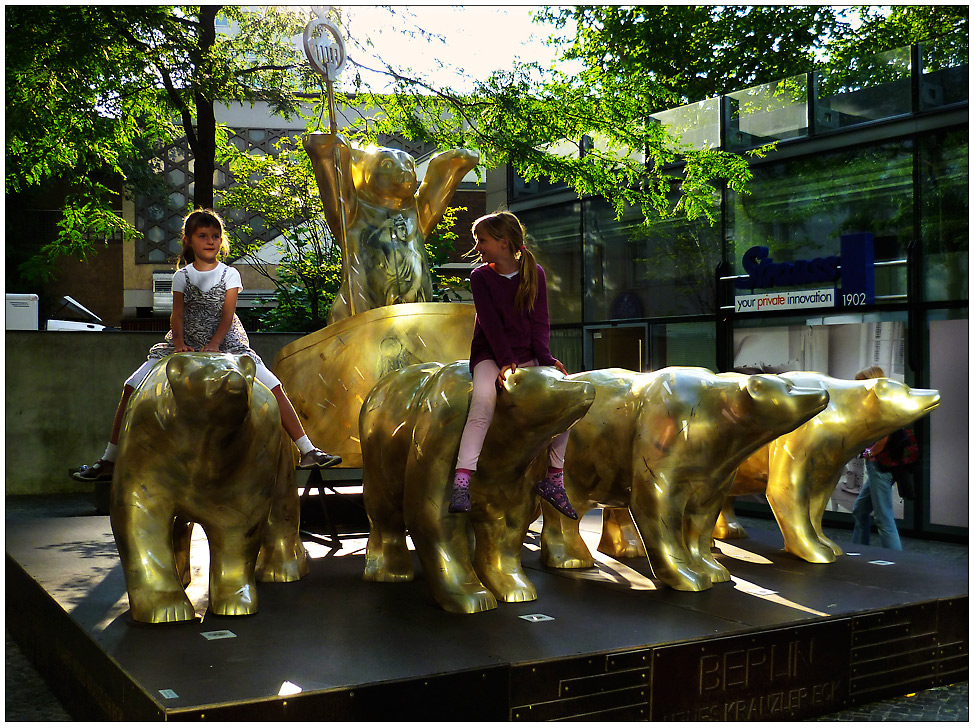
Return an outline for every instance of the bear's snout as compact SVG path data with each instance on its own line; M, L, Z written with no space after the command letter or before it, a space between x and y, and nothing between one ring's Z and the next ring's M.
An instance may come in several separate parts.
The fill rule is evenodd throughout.
M908 393L909 400L914 406L919 416L925 414L938 407L940 403L940 394L938 390L918 389L911 388Z
M788 394L790 400L795 402L796 409L801 412L808 413L813 416L821 412L828 406L829 400L829 394L825 389L821 389L801 387L793 387Z

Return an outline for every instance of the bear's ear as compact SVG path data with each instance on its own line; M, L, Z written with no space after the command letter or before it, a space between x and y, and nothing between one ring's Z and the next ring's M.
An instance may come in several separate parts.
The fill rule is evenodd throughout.
M256 364L252 357L248 355L242 355L237 358L240 371L248 382L248 386L252 386L256 373Z
M350 152L350 160L352 168L358 168L362 166L368 157L368 153L365 151L354 146L352 146Z
M167 362L166 367L167 377L172 384L175 381L191 374L201 368L202 364L194 357L182 356L171 356Z
M891 380L884 378L878 378L871 381L870 393L879 400L882 400L888 397L891 393L892 385L894 384Z
M745 388L747 392L753 400L761 400L770 389L770 384L766 377L762 375L752 375L747 378Z

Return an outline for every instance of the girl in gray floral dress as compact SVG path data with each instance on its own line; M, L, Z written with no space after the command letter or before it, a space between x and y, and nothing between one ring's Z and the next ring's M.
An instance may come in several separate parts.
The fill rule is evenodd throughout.
M235 311L238 293L242 288L240 276L236 270L217 260L218 256L227 254L229 249L223 237L223 224L213 210L198 209L184 219L182 259L188 264L176 271L173 280L173 311L170 330L163 341L150 349L147 360L125 383L107 448L102 457L91 466L82 466L71 474L74 479L82 481L111 480L123 415L130 396L161 359L175 353L195 351L209 351L251 356L256 365L256 378L274 394L279 406L282 424L301 452L300 468L328 467L340 463L342 459L316 448L307 436L279 380L266 366L260 357L250 346L248 337Z

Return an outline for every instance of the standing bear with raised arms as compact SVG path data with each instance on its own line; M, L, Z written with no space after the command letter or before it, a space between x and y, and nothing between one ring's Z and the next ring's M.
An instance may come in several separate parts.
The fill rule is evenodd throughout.
M312 161L328 224L338 240L342 251L342 284L328 315L329 324L368 310L394 304L432 301L432 289L428 257L422 243L441 220L451 198L463 178L479 162L479 154L465 149L454 149L434 156L430 161L422 184L418 186L415 160L406 152L389 148L356 148L340 134L313 133L305 136L303 144Z

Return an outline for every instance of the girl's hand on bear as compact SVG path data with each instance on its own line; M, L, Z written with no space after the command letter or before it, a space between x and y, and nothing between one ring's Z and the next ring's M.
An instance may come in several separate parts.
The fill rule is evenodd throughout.
M517 363L512 363L504 366L501 370L498 376L498 381L501 386L504 386L507 377L509 373L515 371L518 367Z
M219 352L219 345L211 341L203 347L201 348L200 352Z

